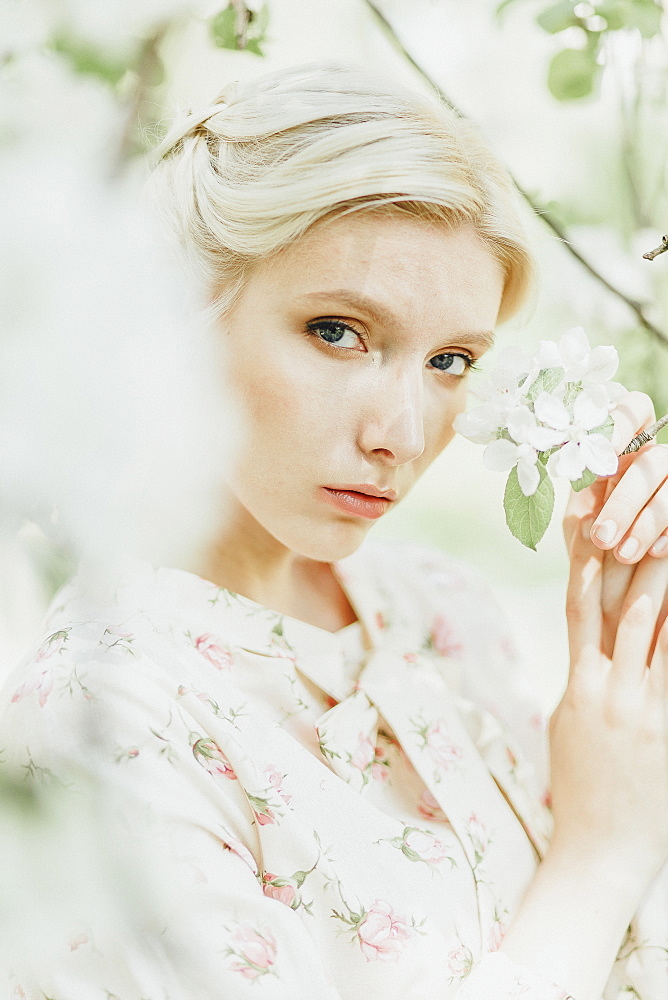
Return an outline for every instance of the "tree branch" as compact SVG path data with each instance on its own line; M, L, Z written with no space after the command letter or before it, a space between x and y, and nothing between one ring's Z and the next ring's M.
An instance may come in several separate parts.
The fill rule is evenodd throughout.
M112 174L120 173L132 153L142 105L151 86L151 79L159 62L158 48L167 30L168 24L163 24L155 30L153 34L143 42L135 70L137 79L130 98L119 143Z
M610 293L625 304L635 315L639 325L643 328L665 348L668 348L668 335L653 323L646 314L647 304L631 299L604 277L571 243L566 230L551 212L539 204L510 174L518 191L532 210L556 236L570 254L580 263L582 267ZM394 46L425 82L430 86L443 102L447 105L462 119L466 116L406 48L398 36L394 28L373 0L363 0L380 24Z

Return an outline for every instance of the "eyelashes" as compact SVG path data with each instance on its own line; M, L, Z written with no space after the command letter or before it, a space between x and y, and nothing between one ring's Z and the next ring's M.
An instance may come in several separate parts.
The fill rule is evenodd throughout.
M341 320L335 319L322 319L305 324L307 332L323 342L336 348L361 352L365 350L364 337L350 325ZM443 352L431 358L430 364L435 370L444 372L460 379L471 370L478 370L478 366L473 358L466 354L458 352Z

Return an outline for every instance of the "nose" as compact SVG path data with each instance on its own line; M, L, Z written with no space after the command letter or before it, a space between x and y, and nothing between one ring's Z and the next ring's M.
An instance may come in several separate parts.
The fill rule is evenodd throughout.
M404 371L400 372L389 372L386 378L379 378L373 388L366 393L366 401L359 433L359 446L365 454L390 466L400 466L410 462L421 456L425 448L424 421L424 387L421 367L419 372Z

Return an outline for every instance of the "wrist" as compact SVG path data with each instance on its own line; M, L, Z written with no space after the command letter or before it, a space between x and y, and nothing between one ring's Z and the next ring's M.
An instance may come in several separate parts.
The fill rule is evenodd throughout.
M541 865L543 879L547 877L572 885L577 893L586 891L593 892L603 900L608 896L619 906L626 905L632 914L662 865L654 864L648 853L632 852L626 844L621 848L596 844L586 847L580 842L573 844L561 839L556 833L548 852Z

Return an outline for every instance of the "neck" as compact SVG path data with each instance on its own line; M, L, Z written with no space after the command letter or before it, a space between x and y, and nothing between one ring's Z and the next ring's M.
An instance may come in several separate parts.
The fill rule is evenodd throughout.
M227 517L223 527L195 570L200 575L219 586L244 596L264 606L330 631L335 631L358 619L330 564L304 557L287 548L264 529L233 496L226 506Z

